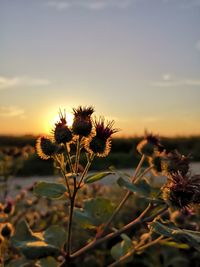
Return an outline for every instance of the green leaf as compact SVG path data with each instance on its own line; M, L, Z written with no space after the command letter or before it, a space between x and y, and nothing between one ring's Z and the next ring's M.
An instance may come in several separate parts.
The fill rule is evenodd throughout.
M121 237L123 240L112 247L111 252L112 257L116 260L120 259L120 258L128 253L133 247L132 241L127 235L123 234L122 233ZM127 259L128 261L132 260L132 256L129 256L131 257Z
M106 171L108 172L103 172L91 175L86 177L84 181L86 183L92 183L100 180L112 174L114 174L114 172L112 172Z
M172 223L168 224L163 224L159 222L155 221L155 222L150 223L150 225L152 228L152 230L161 235L163 235L167 237L170 237L176 240L177 241L187 244L192 247L200 251L200 232L183 229L180 229L173 224Z
M65 237L65 233L63 229L57 226L52 226L44 232L37 233L33 233L26 222L22 221L17 225L15 233L11 240L13 246L19 248L25 256L29 259L36 259L49 256L58 256L62 247L64 243L63 237L64 238Z
M137 193L138 193L144 196L148 196L149 195L151 191L150 186L146 183L134 184L127 181L120 177L117 181L117 182L120 187L124 187L132 192Z
M107 199L102 198L98 198L94 199L84 200L84 208L82 209L75 209L74 213L74 217L76 221L77 221L79 225L86 229L91 229L95 228L107 220L111 215L114 209L114 208L111 201Z
M54 226L51 226L44 232L44 236L45 242L54 246L61 249L63 247L66 240L66 232L61 227L57 225L52 225Z
M159 199L158 198L160 193L160 189L151 187L147 182L146 180L142 180L140 181L136 184L134 184L126 180L121 177L117 180L117 182L119 186L129 190L130 191L134 193L138 193L139 195L148 199L155 202L163 203L163 200Z
M58 263L57 262L54 258L50 257L46 257L48 258L44 258L37 262L38 267L58 267Z
M40 182L38 182L34 188L34 192L38 195L40 196L54 199L62 197L65 192L66 192L66 188L64 184L58 183Z

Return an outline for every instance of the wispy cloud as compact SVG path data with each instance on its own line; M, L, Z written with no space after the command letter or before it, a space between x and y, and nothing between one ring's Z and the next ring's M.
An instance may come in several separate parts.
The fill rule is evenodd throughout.
M152 82L150 85L154 87L170 87L187 86L195 86L200 87L200 79L188 79L190 78L182 79L175 79L169 74L164 74L162 77L162 79L157 81Z
M48 0L46 3L47 6L52 7L56 9L61 11L67 9L71 7L85 8L87 9L100 10L109 7L121 8L125 8L129 6L134 2L142 1L140 0Z
M198 40L195 46L198 51L200 51L200 40Z
M200 0L184 0L183 2L182 0L181 7L184 8L198 8L199 7L200 9ZM178 1L181 2L180 0Z
M149 0L45 0L45 5L54 8L59 11L65 10L71 7L80 8L84 8L94 10L103 10L103 9L112 7L121 9L126 8L130 6L135 3L138 3L149 2ZM200 0L160 0L160 3L167 4L173 4L177 5L181 8L193 8L200 7Z
M16 106L4 106L0 107L0 117L19 117L20 119L24 119L25 117L25 111L22 109Z
M50 81L47 79L43 79L33 78L26 76L20 76L10 77L0 76L0 90L12 88L24 85L27 86L45 86L50 84Z
M173 3L171 4L176 4L181 8L193 8L200 7L200 0L161 0L164 4L168 4Z

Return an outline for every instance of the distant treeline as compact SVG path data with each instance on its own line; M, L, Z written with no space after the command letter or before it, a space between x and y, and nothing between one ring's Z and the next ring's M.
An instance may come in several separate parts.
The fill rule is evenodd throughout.
M141 156L136 152L136 147L138 143L143 137L134 137L132 138L114 138L112 142L112 148L111 152L108 157L104 158L96 158L93 164L93 169L97 170L102 169L106 169L110 166L113 166L117 168L129 168L135 166L138 162ZM190 155L193 161L200 161L200 136L195 136L193 137L183 137L165 138L161 138L162 143L168 151L176 149L182 154L186 155ZM52 160L44 161L38 158L39 157L35 154L26 162L24 168L20 171L19 175L48 175L53 174L54 170ZM0 136L0 147L8 147L12 146L21 147L28 145L35 146L37 136L23 136L19 137L13 136Z

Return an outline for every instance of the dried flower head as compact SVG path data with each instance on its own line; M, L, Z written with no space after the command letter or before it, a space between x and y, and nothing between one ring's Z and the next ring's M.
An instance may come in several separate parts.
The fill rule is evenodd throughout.
M92 130L92 126L91 115L92 115L94 111L93 107L85 107L79 106L76 110L75 108L73 109L74 115L74 120L72 126L72 132L76 135L82 136L86 137L89 136Z
M178 173L178 172L182 174L183 176L187 174L189 170L189 168L190 158L180 154L177 150L170 152L166 155L164 160L163 163L163 171L167 173L167 174Z
M187 208L192 204L200 204L200 175L190 176L184 176L180 173L173 173L168 179L167 183L163 186L162 190L163 194L163 199L171 206L181 209Z
M106 123L105 122L104 118L100 117L100 119L94 121L94 126L95 130L93 135L86 139L85 144L85 148L89 153L93 153L100 157L106 157L109 153L111 149L111 136L118 131L117 129L113 129L114 121L110 121Z
M13 232L13 228L11 224L9 223L7 223L3 225L1 229L1 235L5 238L10 238Z
M55 129L53 131L54 139L56 142L56 143L60 144L64 143L63 144L70 142L72 139L72 133L68 126L67 127L66 116L65 110L63 114L60 110L59 114L60 120L55 125Z
M3 208L3 212L6 214L10 214L9 215L13 214L15 208L14 205L13 201L10 201L10 200L6 202Z
M0 234L0 247L1 245L4 241L4 239ZM0 263L2 263L1 260ZM0 266L1 266L1 265L0 264Z
M162 172L162 164L163 158L162 154L158 154L156 155L148 158L149 165L152 166L152 171L155 176L158 176L160 172L161 174Z
M43 137L39 137L36 142L36 150L39 157L45 160L46 160L53 156L57 151L58 147L54 144L50 138L42 136Z
M151 134L146 132L143 140L137 145L137 149L140 154L152 157L156 151L162 152L163 151L163 147L160 142L160 138L156 135Z

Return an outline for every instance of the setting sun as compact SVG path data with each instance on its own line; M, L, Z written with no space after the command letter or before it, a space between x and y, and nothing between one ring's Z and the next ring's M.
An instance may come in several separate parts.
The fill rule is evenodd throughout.
M59 122L60 119L59 112L57 111L53 112L52 112L47 115L45 119L46 123L45 129L44 129L46 133L49 133L54 127L57 122ZM66 118L67 124L70 128L72 126L73 122L73 118L74 118L73 114L67 111L66 112Z

